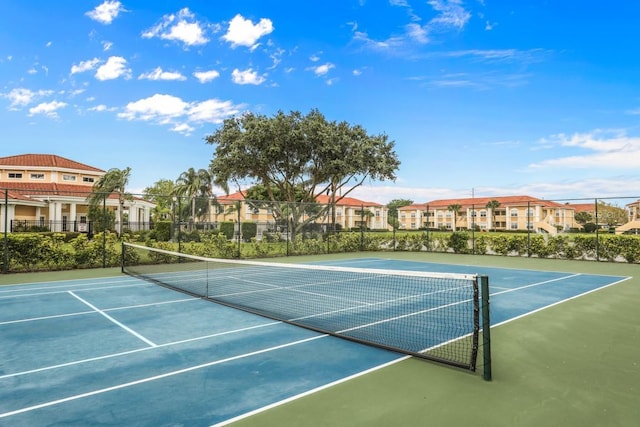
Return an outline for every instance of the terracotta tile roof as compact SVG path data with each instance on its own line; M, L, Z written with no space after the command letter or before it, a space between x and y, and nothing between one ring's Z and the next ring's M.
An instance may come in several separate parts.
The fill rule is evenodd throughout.
M41 182L43 183L25 182L0 182L0 188L19 191L20 193L24 194L45 195L49 193L55 194L74 193L78 193L87 194L91 193L92 186L86 186L67 184L53 183Z
M595 212L595 204L591 203L585 203L583 204L571 204L567 205L569 206L575 210L575 212Z
M337 205L344 206L356 206L354 207L367 206L369 207L374 206L383 206L382 204L371 202L364 201L357 199L349 197L345 197L337 202ZM244 196L241 192L238 192L223 196L217 197L218 202L221 203L246 200ZM324 204L330 204L330 197L326 195L319 195L316 199L317 203Z
M378 206L382 207L384 205L374 202L363 201L355 198L349 197L344 197L340 200L337 196L336 200L338 200L336 204L342 206L354 206L356 207L365 206L369 207L374 206ZM331 200L330 196L326 195L320 195L316 197L316 201L321 204L330 204Z
M104 170L71 160L60 156L48 154L22 154L24 155L19 155L4 157L0 157L0 166L31 167L46 167L56 169L69 169L82 170L94 172L104 173Z
M571 208L570 206L555 202L524 195L519 196L480 197L471 198L449 199L432 200L428 202L415 204L398 209L401 210L407 210L426 209L427 205L431 209L446 209L449 205L457 204L464 208L470 208L473 206L477 208L485 207L491 200L496 200L500 203L500 207L519 206L525 206L529 203L536 205L540 205L544 207L564 207Z

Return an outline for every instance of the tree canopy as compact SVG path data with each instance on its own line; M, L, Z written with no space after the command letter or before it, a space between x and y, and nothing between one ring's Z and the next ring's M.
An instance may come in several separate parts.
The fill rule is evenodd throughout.
M337 201L368 180L393 180L400 163L394 150L394 143L385 135L369 135L363 127L345 122L328 121L318 110L312 110L306 116L296 111L286 114L281 111L272 117L251 113L225 120L222 126L213 134L206 137L207 142L216 146L210 170L215 177L217 185L235 183L238 188L261 184L272 201L311 202L320 194L334 194Z
M388 135L369 135L362 126L328 120L315 108L305 116L296 110L287 114L280 111L272 117L253 113L227 119L215 133L206 137L206 142L216 146L210 168L215 184L224 188L233 183L240 190L258 185L266 200L274 202L297 202L314 203L319 195L326 194L331 196L332 205L338 202L367 180L376 181L395 180L400 162L394 150L394 142L389 140ZM277 213L281 218L289 221L290 231L295 233L300 227L314 218L295 210L289 203L287 209ZM318 210L316 215L324 214L323 210Z

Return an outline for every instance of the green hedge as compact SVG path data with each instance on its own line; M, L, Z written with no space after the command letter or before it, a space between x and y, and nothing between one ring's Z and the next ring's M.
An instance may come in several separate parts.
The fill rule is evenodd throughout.
M376 233L344 232L317 236L313 239L299 234L294 241L287 242L279 236L257 240L254 233L257 229L251 222L242 228L243 237L251 236L250 241L241 245L239 255L237 241L233 240L234 222L221 223L220 232L192 232L194 238L180 242L182 252L213 258L231 258L239 256L249 258L364 251L396 250L401 251L426 251L459 253L492 254L506 256L529 256L543 258L598 260L634 263L640 263L640 235L600 235L596 241L596 235L572 234L563 234L555 236L536 234L478 233L472 234L468 231L448 232L428 232ZM44 271L119 266L121 247L119 238L115 233L97 234L91 240L84 234L54 233L13 233L7 235L6 267L4 255L0 260L0 271L20 272L25 271ZM122 236L125 240L137 242L164 249L178 251L178 242L157 241L158 233L146 232ZM143 259L144 262L159 263L166 261L161 255L151 259Z

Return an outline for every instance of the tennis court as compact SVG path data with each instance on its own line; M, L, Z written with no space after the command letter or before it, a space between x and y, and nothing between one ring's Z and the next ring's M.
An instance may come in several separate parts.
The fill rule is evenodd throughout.
M303 401L302 396L317 396L404 365L405 356L395 352L356 343L265 318L173 291L134 277L118 275L107 278L42 282L0 287L0 425L223 425L233 421L251 423L253 413L270 414L263 409L277 407L275 414L289 406L284 402ZM353 258L310 260L313 264L410 271L454 272L464 274L481 274L490 276L492 323L497 325L594 291L627 281L627 275L600 274L458 265L410 260L363 257ZM439 369L448 375L461 376L489 389L492 385L471 374L420 361L425 370ZM341 425L356 425L356 421L350 418Z

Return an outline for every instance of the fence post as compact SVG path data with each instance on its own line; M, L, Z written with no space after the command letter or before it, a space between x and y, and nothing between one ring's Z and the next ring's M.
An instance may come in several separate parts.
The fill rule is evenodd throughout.
M102 231L103 237L102 245L103 257L102 255L103 261L103 268L106 268L106 223L107 219L106 204L107 194L105 194L103 198L103 224Z
M365 206L361 205L361 211L360 209L361 214L360 223L360 251L364 251L364 229L366 225L365 222L364 207Z
M8 264L9 260L8 251L8 189L5 189L4 206L4 258L3 273L8 273Z
M596 237L595 247L596 257L596 261L600 261L599 252L599 226L598 205L598 199L596 198L594 199L595 211L595 215L596 231L595 229Z
M531 258L531 254L530 239L531 232L530 213L531 215L530 201L528 201L527 204L527 256Z

